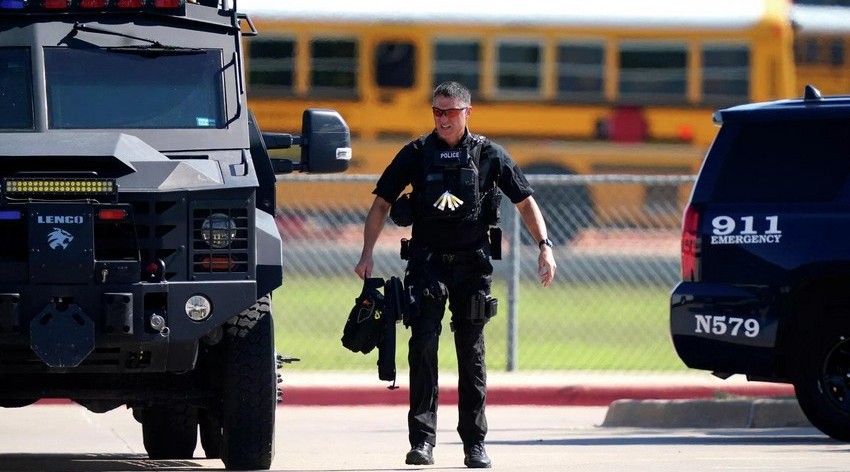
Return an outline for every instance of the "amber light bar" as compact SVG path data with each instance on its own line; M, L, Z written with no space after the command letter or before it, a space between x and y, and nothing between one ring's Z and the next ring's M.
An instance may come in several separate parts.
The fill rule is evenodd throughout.
M88 178L3 178L2 188L3 194L8 197L32 197L62 195L117 195L117 186L114 179Z

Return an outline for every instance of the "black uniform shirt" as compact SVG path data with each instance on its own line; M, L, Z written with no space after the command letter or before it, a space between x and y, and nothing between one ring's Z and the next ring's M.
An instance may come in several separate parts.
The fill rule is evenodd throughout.
M422 180L425 169L423 149L425 139L431 135L439 149L449 149L449 145L437 136L436 131L408 143L402 148L382 174L373 193L391 203L395 202L403 190L409 185L416 185ZM486 236L488 225L480 221L463 221L455 220L426 222L414 220L412 231L412 240L437 251L459 251L472 249L481 243ZM485 139L485 148L482 152L479 164L479 181L482 182L481 189L491 188L493 182L498 178L498 187L511 202L517 203L532 195L533 191L520 169L503 147ZM476 145L475 137L467 131L457 146L469 149Z

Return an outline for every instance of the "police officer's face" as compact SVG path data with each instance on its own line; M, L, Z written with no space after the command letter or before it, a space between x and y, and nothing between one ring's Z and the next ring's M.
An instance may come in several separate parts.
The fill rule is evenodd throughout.
M467 125L467 121L471 111L471 106L457 99L439 95L434 98L433 107L433 111L435 126L439 136L451 146L457 145L464 133Z

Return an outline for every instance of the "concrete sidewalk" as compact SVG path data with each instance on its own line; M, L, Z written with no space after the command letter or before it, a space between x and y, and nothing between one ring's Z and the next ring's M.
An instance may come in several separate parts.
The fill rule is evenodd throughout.
M618 399L649 400L709 399L744 397L794 398L793 387L789 385L747 381L742 375L725 380L718 379L705 372L670 373L600 372L526 372L518 373L488 372L488 405L607 406ZM327 405L346 406L369 405L406 405L408 401L408 372L399 372L397 378L398 389L388 390L389 382L378 381L376 372L303 372L283 369L283 405ZM440 374L440 404L457 404L457 375Z

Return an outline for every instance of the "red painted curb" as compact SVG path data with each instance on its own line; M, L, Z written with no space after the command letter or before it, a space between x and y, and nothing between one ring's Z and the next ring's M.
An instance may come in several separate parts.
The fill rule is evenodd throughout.
M571 386L521 387L491 386L488 390L487 404L492 405L577 406L608 406L614 401L623 399L644 400L654 399L659 400L722 398L731 396L754 397L794 397L794 391L792 385L780 384L745 384L720 387L698 386L642 386L638 385L620 386ZM302 406L353 406L408 405L408 388L389 389L383 386L368 387L292 386L283 388L283 405ZM446 405L457 405L457 388L440 388L440 403ZM38 405L59 405L70 404L69 399L39 399Z
M489 387L487 403L491 405L607 406L613 401L623 399L678 399L721 398L731 396L762 397L794 397L793 386L782 384L753 385L738 385L719 388L704 386L597 386L537 387ZM323 406L407 405L409 391L405 388L390 390L384 387L285 387L283 391L283 405ZM457 404L457 390L453 388L440 388L440 404Z

